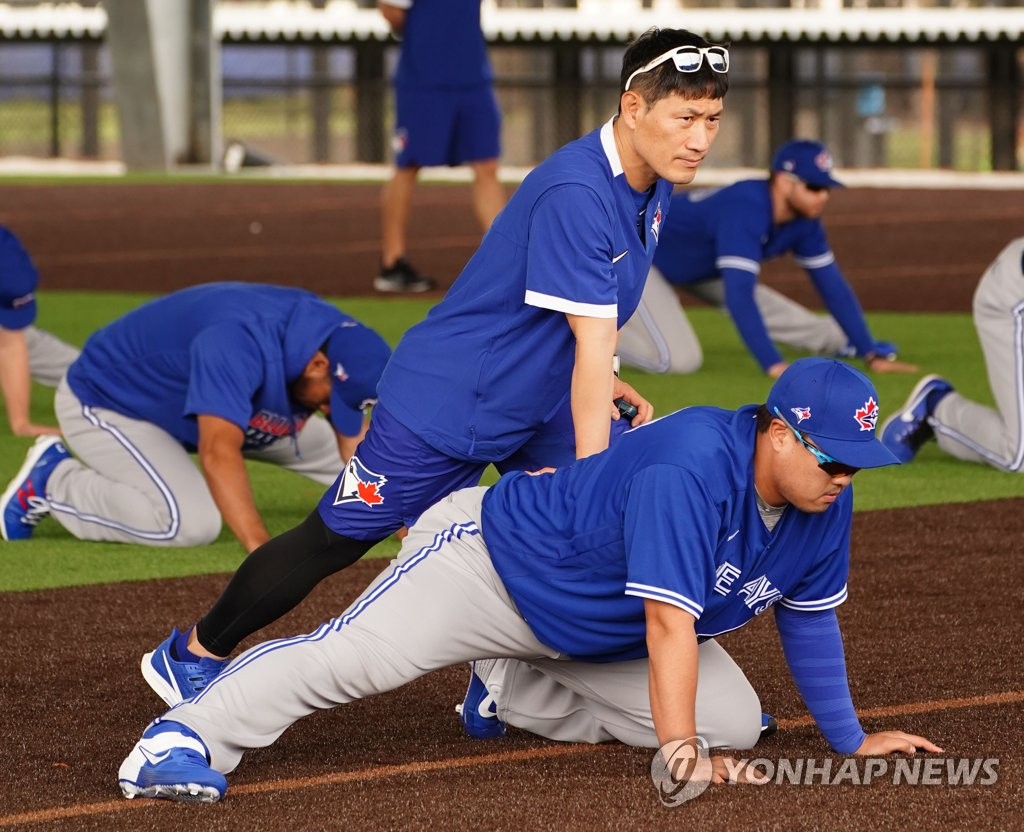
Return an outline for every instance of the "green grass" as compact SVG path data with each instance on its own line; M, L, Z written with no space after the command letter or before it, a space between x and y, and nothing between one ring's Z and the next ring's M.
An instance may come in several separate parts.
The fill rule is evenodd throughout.
M46 519L29 542L2 545L0 552L0 590L20 590L232 571L241 560L243 552L226 529L216 543L202 548L168 550L124 544L82 543L71 538L56 522ZM706 352L704 369L691 376L656 376L626 369L623 376L652 401L661 415L691 404L712 404L729 407L763 400L770 385L742 347L729 320L716 310L694 309L689 314ZM988 467L956 461L929 444L912 465L863 472L856 477L857 503L859 511L1021 496L1024 491L1024 480ZM921 365L921 372L941 372L963 393L981 402L991 403L981 354L969 315L875 313L868 317L877 336L898 341L905 356ZM145 295L96 292L47 293L41 294L39 325L80 346L91 331L147 299ZM309 512L322 492L321 487L294 474L254 462L249 465L256 499L272 534L290 528ZM410 299L336 298L337 305L375 328L392 344L428 311L429 301ZM0 422L0 485L19 467L30 440L9 436L4 413ZM874 375L884 414L902 402L919 375ZM32 408L35 421L54 425L51 390L35 387ZM376 546L371 556L392 556L398 549L393 538ZM490 468L483 481L493 482L495 474Z

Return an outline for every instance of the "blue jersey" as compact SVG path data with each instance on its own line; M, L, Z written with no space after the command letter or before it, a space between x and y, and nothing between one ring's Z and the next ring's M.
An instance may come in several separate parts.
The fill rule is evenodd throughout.
M191 451L198 445L198 414L223 418L245 430L245 449L259 448L298 431L310 413L289 398L289 385L299 378L315 353L339 326L363 331L375 347L379 336L311 293L300 289L240 283L216 283L192 287L148 302L91 335L67 376L71 389L83 404L108 409L159 426ZM373 382L352 384L343 395L348 408L332 408L331 420L340 432L355 435L362 418L360 407L375 396ZM341 382L334 389L349 387Z
M461 88L490 84L493 77L480 21L481 0L385 0L388 4L406 10L400 54L394 80L396 86L408 89Z
M671 194L671 183L659 179L639 218L635 193L625 180L610 123L557 151L524 179L451 289L422 322L411 328L399 343L380 381L380 401L397 420L437 449L459 460L499 461L517 449L560 408L568 397L576 343L565 314L616 319L620 328L637 307Z
M695 616L698 637L712 637L738 628L777 603L800 610L815 611L832 609L846 599L852 496L850 487L824 513L808 514L789 507L770 533L759 515L753 480L756 406L748 406L732 412L708 407L690 407L628 432L608 450L547 475L509 474L484 495L481 529L494 564L514 602L540 641L573 658L599 662L632 659L647 655L644 599L655 599L678 607Z
M725 279L726 305L746 345L765 368L783 359L769 339L753 300L753 288L764 261L792 253L797 263L808 271L827 307L861 355L873 350L873 342L856 297L839 271L820 218L798 218L778 225L774 224L768 179L744 180L720 189L683 192L676 195L653 263L670 283L680 285L716 277Z

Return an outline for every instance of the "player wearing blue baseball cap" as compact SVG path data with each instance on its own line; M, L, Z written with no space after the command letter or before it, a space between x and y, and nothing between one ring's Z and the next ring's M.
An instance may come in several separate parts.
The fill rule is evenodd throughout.
M0 393L3 397L11 432L18 436L49 436L48 444L56 443L57 427L32 423L30 416L31 384L33 380L50 387L56 387L67 368L78 355L78 350L50 333L36 327L38 272L31 258L18 238L10 229L0 226Z
M654 372L685 373L697 371L703 360L701 346L679 300L677 288L728 311L746 348L767 375L776 378L787 366L775 342L820 354L858 356L874 372L912 372L917 367L897 360L895 345L874 340L855 294L842 274L828 242L822 219L832 189L843 186L834 176L832 155L822 142L796 138L781 145L772 157L768 179L748 179L714 190L685 191L675 194L638 310L622 330L619 353L624 364ZM759 281L762 262L788 254L806 271L829 314L816 314Z
M58 389L55 407L65 440L77 459L60 443L33 449L0 502L3 537L9 540L29 538L39 520L50 514L78 539L142 543L155 546L191 546L212 542L220 532L222 518L248 552L270 538L252 499L244 458L273 462L324 484L331 483L366 431L365 412L376 399L376 386L391 350L378 334L311 293L299 289L240 283L215 283L192 287L151 301L93 333ZM201 473L188 455L198 451ZM309 418L320 410L328 419Z
M710 747L749 748L762 733L759 696L716 638L773 609L788 665L802 696L828 742L838 753L870 755L940 749L923 737L896 731L865 734L852 704L836 610L847 598L852 508L851 480L858 470L897 462L876 438L877 392L863 373L833 360L806 359L795 362L774 385L766 403L732 410L693 406L628 432L607 450L549 474L510 473L489 489L471 488L455 492L424 513L405 538L400 555L346 611L309 635L257 644L233 662L204 690L151 724L120 767L119 783L124 795L210 802L221 799L245 749L268 746L293 722L315 711L394 689L436 668L476 660L462 711L463 723L473 736L498 736L502 721L560 740L594 742L613 739L650 748L701 738ZM728 777L725 761L719 761L714 776Z

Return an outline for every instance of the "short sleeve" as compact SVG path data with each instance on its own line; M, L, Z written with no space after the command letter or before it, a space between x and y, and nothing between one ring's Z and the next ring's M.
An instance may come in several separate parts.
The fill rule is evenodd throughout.
M627 573L626 594L660 601L679 607L699 619L704 609L704 600L715 579L715 553L721 514L702 481L687 470L672 465L654 465L644 469L629 481L625 507L625 542L627 554Z
M190 375L185 407L185 415L216 415L246 430L252 415L252 403L256 392L264 383L264 370L260 346L253 335L243 325L234 322L209 328L199 334L190 346Z
M850 530L852 518L852 491L848 487L829 513L831 521L819 548L820 554L805 575L797 584L779 603L787 608L803 611L824 611L838 606L846 600L849 565Z
M548 191L538 200L531 215L527 259L526 304L585 317L616 318L618 301L617 284L612 265L612 219L595 191L583 185L563 185Z
M823 225L820 221L805 221L799 239L795 241L793 251L795 260L802 268L813 271L830 265L835 262L835 257L829 246Z

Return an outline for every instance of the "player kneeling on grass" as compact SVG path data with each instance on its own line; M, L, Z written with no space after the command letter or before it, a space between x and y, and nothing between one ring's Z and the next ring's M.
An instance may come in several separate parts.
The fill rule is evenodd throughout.
M627 433L610 449L548 474L509 473L493 487L458 490L423 514L405 539L399 556L344 613L307 635L265 642L238 656L205 690L153 722L120 767L119 783L124 795L212 802L226 794L226 778L246 749L271 745L292 722L316 711L396 688L432 670L475 659L510 657L521 661L486 670L476 661L462 711L464 725L475 735L501 733L500 720L555 739L594 742L613 738L649 747L702 735L711 746L750 747L761 733L760 701L740 669L713 639L774 606L787 661L803 697L830 744L839 753L879 754L937 748L925 738L894 732L864 735L852 705L835 609L846 597L852 505L851 478L859 470L897 461L876 439L877 394L866 376L839 361L812 358L796 361L772 387L766 405L729 410L693 406Z
M286 287L226 282L195 286L152 300L94 333L59 385L53 405L70 453L57 437L40 437L0 499L0 531L5 540L27 540L48 514L78 539L173 547L205 545L218 538L223 520L249 553L270 538L253 498L244 459L269 461L327 486L353 452L368 427L366 411L375 399L377 383L391 351L380 335L308 291ZM188 456L197 451L202 472ZM319 410L329 419L310 418Z

